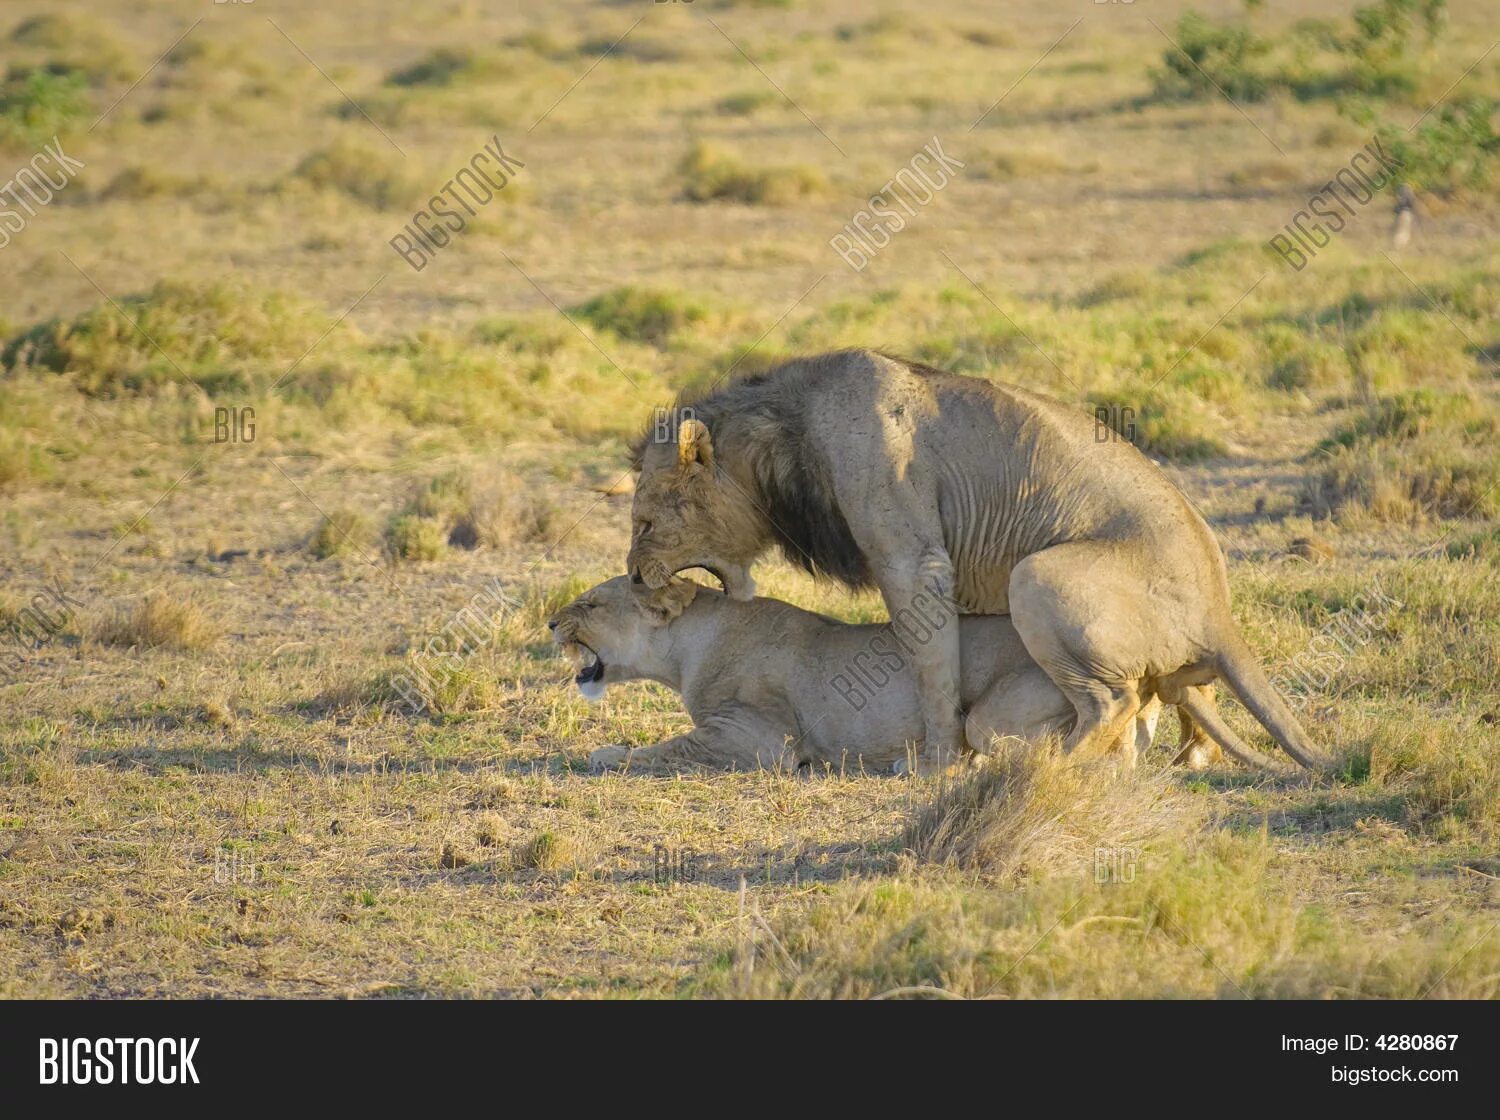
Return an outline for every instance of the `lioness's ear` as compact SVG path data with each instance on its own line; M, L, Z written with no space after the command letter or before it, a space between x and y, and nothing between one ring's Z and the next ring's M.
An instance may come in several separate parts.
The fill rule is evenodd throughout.
M664 623L679 617L695 597L700 586L694 581L674 578L667 585L653 593L649 602L649 608L652 614Z
M684 466L697 462L707 467L711 467L713 462L713 452L712 441L708 428L702 421L695 419L686 419L680 426L678 435L679 455L679 463Z

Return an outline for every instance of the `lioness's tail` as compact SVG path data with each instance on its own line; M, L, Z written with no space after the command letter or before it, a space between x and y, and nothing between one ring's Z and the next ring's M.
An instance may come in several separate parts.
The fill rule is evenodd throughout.
M1293 713L1262 671L1249 648L1238 634L1231 634L1223 644L1218 659L1219 672L1240 700L1288 755L1307 769L1325 771L1331 768L1331 764L1313 745Z
M1178 703L1191 717L1209 738L1232 757L1244 764L1277 774L1287 775L1296 773L1295 769L1279 762L1245 744L1221 716L1211 698L1194 687L1187 687L1182 690Z

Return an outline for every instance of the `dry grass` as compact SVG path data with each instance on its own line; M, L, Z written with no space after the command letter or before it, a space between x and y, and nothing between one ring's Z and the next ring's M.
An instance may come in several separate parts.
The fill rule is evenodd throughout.
M1164 772L1118 772L1112 764L1083 765L1064 759L1053 745L1033 748L1018 744L1001 744L996 754L980 761L973 772L941 787L931 803L914 818L905 837L906 847L921 861L952 866L1002 881L1016 877L1076 874L1100 865L1112 852L1138 854L1141 848L1175 834L1179 839L1188 831L1195 806Z
M1442 997L1492 1000L1500 990L1500 948L1488 940L1489 921L1420 918L1402 933L1373 931L1339 907L1298 899L1268 885L1287 876L1265 836L1216 832L1191 849L1143 861L1128 880L1100 883L1053 877L1024 892L985 892L940 874L909 871L896 879L843 885L777 924L745 922L738 943L719 958L692 989L696 995L745 998L1399 998ZM1377 830L1359 845L1368 849L1388 840ZM1465 890L1482 898L1483 881Z
M1320 449L1328 453L1308 479L1303 500L1317 516L1336 515L1346 520L1405 521L1438 518L1488 518L1500 513L1500 463L1493 450L1500 427L1500 411L1485 397L1418 391L1377 400L1360 416L1333 435Z
M438 527L449 545L470 549L482 546L493 549L548 541L560 530L558 506L546 493L539 493L515 473L501 469L483 468L466 472L441 475L431 480L419 491L410 508L413 513Z
M331 147L310 154L297 165L292 178L318 189L339 191L360 202L380 210L410 210L420 200L423 184L403 164L399 155L364 143L341 141Z
M94 638L103 644L125 648L150 650L160 648L189 651L206 649L218 640L219 628L197 599L162 590L148 593L132 606L123 607L99 622L94 631Z
M517 847L516 860L521 867L542 872L556 872L576 865L582 856L575 842L566 835L550 830L542 830Z
M1372 778L1401 792L1407 813L1415 825L1437 834L1461 833L1468 828L1487 838L1500 840L1500 732L1495 731L1496 717L1493 713L1451 729L1432 721L1417 721L1380 742L1368 759Z
M388 535L389 550L392 556L400 560L417 561L435 561L441 559L448 549L449 530L441 518L404 513L392 522Z
M20 0L8 16L0 146L18 169L57 131L86 168L2 250L11 284L0 315L0 627L56 580L76 600L69 623L38 648L5 645L0 691L0 995L57 997L874 995L917 984L967 996L1495 996L1495 829L1500 593L1494 496L1462 509L1492 478L1500 276L1493 197L1429 198L1411 246L1391 253L1386 197L1295 274L1263 246L1369 136L1326 103L1247 106L1287 159L1219 99L1182 106L1148 100L1163 41L1150 22L1100 10L1059 42L1075 16L1038 1L956 15L898 0L876 15L852 0L715 13L763 76L685 4L639 11L460 4L436 22L375 0L359 16L392 32L349 38L347 5L303 5L285 29L360 107L356 110L251 7L226 5L150 66L203 12L188 0L60 17L40 0ZM1267 783L1227 767L1196 776L1160 772L1176 736L1170 725L1137 779L1092 782L1026 758L952 788L853 774L588 775L590 749L669 738L688 724L675 696L644 682L583 704L544 629L557 605L620 569L629 538L624 445L677 390L802 351L875 344L970 375L1017 383L1090 411L1161 459L1219 536L1246 638L1274 672L1311 650L1319 660L1288 688L1313 738L1348 765L1327 785ZM421 273L406 268L388 240L495 133L527 166ZM827 243L934 134L966 167L857 275ZM515 602L480 648L428 677L416 712L392 684L479 590L498 580ZM1453 30L1423 54L1421 89L1436 99L1493 40L1486 11L1452 3ZM756 571L763 591L851 621L882 617L874 595L850 597L770 562ZM256 408L255 442L216 442L216 408ZM1397 603L1363 631L1337 630L1375 581ZM1500 72L1485 64L1463 79L1465 96L1500 93ZM1348 0L1317 0L1306 14L1347 19ZM1304 483L1338 464L1318 501Z
M684 198L694 202L729 201L755 205L787 206L802 201L830 194L832 190L827 174L817 167L807 165L759 167L750 164L723 147L699 141L695 143L683 160L679 168Z
M322 519L309 543L309 550L319 559L362 554L376 543L375 527L371 518L360 510L337 510Z

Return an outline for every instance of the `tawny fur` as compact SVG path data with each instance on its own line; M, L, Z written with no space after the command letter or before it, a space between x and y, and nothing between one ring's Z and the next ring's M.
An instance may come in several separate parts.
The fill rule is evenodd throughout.
M619 576L584 593L552 619L553 637L567 648L586 646L604 663L603 686L639 679L655 680L679 692L696 725L691 732L645 748L611 746L592 752L592 766L698 764L740 768L820 766L898 769L923 730L909 648L889 624L850 626L767 597L740 601L681 579L653 592ZM960 633L963 667L960 696L966 710L965 735L972 750L987 753L998 736L1034 741L1067 731L1073 718L1072 706L1027 654L1008 618L977 616L946 620ZM1134 728L1116 746L1126 766L1152 741L1160 705L1153 699L1139 711Z
M1283 749L1307 767L1327 765L1250 654L1231 615L1225 561L1209 527L1159 468L1124 440L1099 439L1093 418L1026 390L946 373L879 353L855 349L792 362L691 403L693 415L637 449L641 473L634 500L629 571L654 588L691 566L715 571L735 597L753 595L750 565L773 544L812 573L879 588L894 620L910 613L919 595L934 597L951 613L1009 614L1024 647L1073 706L1076 719L1065 748L1100 752L1118 740L1150 694L1175 704L1185 689L1224 679ZM951 763L962 742L959 639L957 627L914 652L925 769Z

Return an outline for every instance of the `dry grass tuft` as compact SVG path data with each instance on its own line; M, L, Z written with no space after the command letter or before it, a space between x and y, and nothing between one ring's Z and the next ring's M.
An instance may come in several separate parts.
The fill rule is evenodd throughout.
M498 472L477 485L467 512L467 523L471 525L478 543L493 549L513 544L551 541L563 527L561 508L553 501L509 472Z
M496 806L516 801L522 794L515 779L504 777L483 779L478 785L469 801L470 808L479 809L492 809Z
M1337 516L1346 521L1410 522L1433 518L1491 517L1500 512L1500 462L1494 454L1494 442L1500 431L1500 414L1489 400L1480 397L1420 390L1374 401L1363 415L1333 435L1318 449L1330 454L1306 480L1302 501L1316 517Z
M825 138L724 40L638 26L610 5L539 10L524 30L469 2L455 20L419 22L393 0L358 5L393 33L338 45L336 18L291 33L360 104L344 103L271 27L200 26L83 139L170 39L124 11L59 19L48 0L12 0L1 23L0 136L18 169L54 136L89 165L0 252L14 277L0 321L0 998L768 994L865 996L914 985L977 997L1497 996L1495 777L1500 706L1500 537L1494 501L1441 526L1411 518L1410 474L1475 467L1425 518L1484 494L1497 431L1456 410L1377 406L1319 461L1299 458L1378 400L1413 391L1500 400L1500 258L1491 197L1424 198L1412 246L1390 256L1388 192L1297 275L1261 244L1307 197L1253 149L1229 108L1141 102L1165 45L1149 23L1111 20L1060 45L968 139L943 146L969 165L904 227L856 278L827 243L927 138L972 125L999 70L1020 75L1053 41L1050 6L1031 0L971 29L910 0L883 0L879 19L849 5L736 3L734 35L827 134ZM972 871L899 854L903 831L938 789L860 773L592 777L573 764L598 745L666 739L690 725L675 694L643 681L586 706L544 628L558 605L617 569L630 537L629 495L601 502L650 406L794 355L869 344L1090 407L1148 454L1196 464L1170 472L1220 538L1245 636L1343 772L1325 783L1279 783L1223 768L1176 780L1222 827L1151 840L1128 878L1133 827L1091 877L1086 862L1111 774L1051 818L978 787L933 814ZM477 214L414 276L387 242L496 131L528 168ZM194 587L229 635L208 653L112 649L93 640L96 622L153 588ZM428 673L453 610L496 581L517 597L458 674ZM882 604L768 561L758 567L765 592L852 622L885 617ZM1277 137L1334 171L1370 132L1287 104ZM35 649L3 631L55 575L79 603L70 629ZM1426 106L1490 44L1481 21L1456 19L1422 67ZM442 561L383 569L387 529L400 514L432 518L448 537ZM1327 523L1288 513L1308 475L1338 459L1358 486ZM216 406L257 405L258 444L217 446ZM656 848L703 855L706 876L656 884ZM1267 562L1312 532L1337 553L1322 562ZM1453 94L1495 100L1500 69L1484 64ZM1369 518L1380 482L1398 483L1391 521ZM1395 604L1358 616L1375 580ZM597 61L529 139L521 134Z
M64 941L75 944L80 943L91 937L114 929L120 920L118 914L111 908L80 907L69 910L59 917L56 923L57 932Z
M499 845L511 830L499 813L485 812L478 817L475 824L475 840L481 847L495 847Z
M750 166L727 149L698 141L679 166L684 198L694 202L731 201L754 205L786 205L831 194L833 188L825 173L818 168L804 165L762 168Z
M622 286L603 293L569 310L571 315L583 319L598 329L610 331L622 338L658 346L665 344L673 334L700 323L707 317L707 309L698 301L680 293L636 286Z
M221 698L215 697L207 700L202 704L199 714L202 721L212 727L220 729L232 729L236 723L236 718L232 704Z
M457 869L467 866L473 862L473 858L451 841L443 841L438 864L444 869Z
M367 515L355 510L336 510L322 520L308 545L311 552L320 559L364 554L374 546L376 539L374 523Z
M1316 535L1306 535L1294 538L1288 543L1287 552L1290 556L1316 564L1326 563L1334 559L1336 555L1335 548L1325 539Z
M1139 849L1166 836L1182 834L1199 819L1194 805L1165 772L1118 772L1112 763L1081 764L1065 759L1053 747L1033 748L1009 744L978 764L974 772L943 786L934 801L908 824L905 846L923 861L949 865L994 878L1076 873L1093 868L1102 850Z
M442 558L447 552L449 531L442 519L411 514L404 514L394 519L389 532L389 551L396 559L412 561L434 561Z
M502 470L477 470L465 473L450 472L428 481L396 524L419 517L425 523L418 533L408 525L406 543L424 554L415 557L394 549L403 558L439 559L444 550L435 543L441 535L443 545L469 549L480 547L497 548L549 540L561 529L559 506L512 472Z
M551 830L541 830L516 848L515 857L518 866L543 872L554 872L578 865L582 853L577 843L567 835Z
M398 210L414 205L420 197L423 189L421 182L404 166L401 157L368 145L341 140L329 147L310 154L299 163L293 174L293 178L318 189L338 191L371 207L382 210Z
M127 648L194 650L207 648L219 638L219 629L193 597L161 591L146 594L134 607L119 610L98 625L94 637L104 644Z

